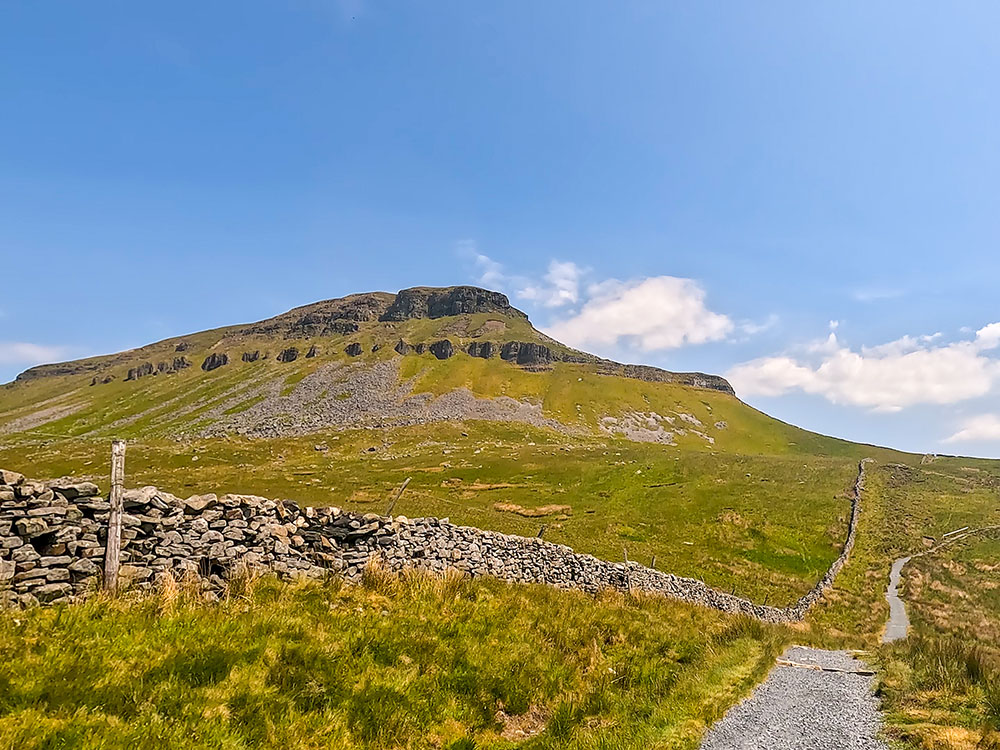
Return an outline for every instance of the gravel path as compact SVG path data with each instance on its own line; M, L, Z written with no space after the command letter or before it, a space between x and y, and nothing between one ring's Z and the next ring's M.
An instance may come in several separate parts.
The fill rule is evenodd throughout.
M896 560L893 564L890 573L890 579L886 595L890 608L890 616L882 637L882 643L890 643L907 637L909 627L909 621L905 604L899 596L898 591L902 569L912 558L908 556Z
M881 724L877 700L872 693L872 677L850 673L821 671L800 667L777 665L750 697L730 710L723 719L709 730L701 746L702 750L889 750L877 736ZM864 670L868 667L842 651L827 651L793 646L785 652L782 659L798 663L848 670Z

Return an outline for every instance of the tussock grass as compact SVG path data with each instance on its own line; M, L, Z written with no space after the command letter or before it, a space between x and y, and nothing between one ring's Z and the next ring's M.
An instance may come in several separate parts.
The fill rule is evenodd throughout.
M216 604L204 603L188 582L165 577L154 595L113 599L98 596L80 605L0 614L0 747L203 748L506 748L521 740L530 748L695 748L702 731L761 677L790 636L786 630L662 599L606 592L593 597L539 586L514 586L450 574L441 578L413 572L395 576L372 564L357 587L339 582L289 584L246 576L233 582L228 596Z

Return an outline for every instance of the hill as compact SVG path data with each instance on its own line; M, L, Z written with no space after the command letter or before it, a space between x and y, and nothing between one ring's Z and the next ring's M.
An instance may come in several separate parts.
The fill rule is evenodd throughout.
M102 479L109 437L129 438L128 482L157 485L177 494L232 490L384 513L387 498L407 477L412 480L395 512L450 517L457 522L531 537L543 531L546 538L614 561L627 555L750 597L784 605L808 590L837 555L844 540L857 459L867 455L902 461L903 455L824 437L777 421L741 403L725 379L700 373L672 373L650 367L620 364L572 349L542 334L500 293L471 287L415 288L394 293L367 293L307 305L263 321L181 336L122 353L33 368L0 390L0 463L36 476L76 475Z

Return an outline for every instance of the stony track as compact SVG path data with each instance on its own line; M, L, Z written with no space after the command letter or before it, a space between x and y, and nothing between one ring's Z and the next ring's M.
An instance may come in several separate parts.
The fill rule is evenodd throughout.
M751 696L733 708L707 733L701 746L702 750L888 750L888 746L878 738L880 719L877 700L872 692L873 677L855 673L869 668L843 651L829 651L793 646L782 657L783 661L845 671L828 671L778 664Z

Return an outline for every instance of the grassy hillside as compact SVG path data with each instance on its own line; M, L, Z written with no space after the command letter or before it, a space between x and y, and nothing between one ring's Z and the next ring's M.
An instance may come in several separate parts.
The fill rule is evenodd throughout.
M141 748L447 748L454 750L481 748L695 748L700 734L763 675L789 634L783 630L672 602L610 595L597 598L535 586L508 586L494 581L438 580L416 575L399 580L369 573L363 586L313 585L291 587L266 580L240 588L221 605L199 604L175 589L138 602L96 599L75 607L0 614L0 745L27 750L62 747Z

